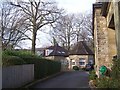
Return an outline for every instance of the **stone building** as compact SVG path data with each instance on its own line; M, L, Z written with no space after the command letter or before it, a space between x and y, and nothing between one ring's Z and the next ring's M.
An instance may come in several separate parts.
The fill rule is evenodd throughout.
M99 68L103 65L104 65L108 68L111 68L112 64L112 60L114 56L117 56L117 58L120 58L120 38L119 40L120 36L120 2L95 2L97 3L93 4L93 24L94 38L95 54L95 63L96 73L99 77Z
M81 68L84 68L86 64L90 63L93 64L94 64L94 55L90 48L87 46L85 42L81 41L77 43L70 52L69 52L65 49L57 44L56 44L53 46L48 47L44 49L44 57L47 59L58 61L60 61L62 66L62 70L65 71L65 70L69 70L73 69L73 66L77 66ZM40 48L39 50L41 50Z
M69 57L69 69L72 69L74 67L72 66L77 66L81 68L85 68L86 64L90 63L88 64L94 64L94 54L91 50L86 44L84 41L81 41L77 43L70 52Z

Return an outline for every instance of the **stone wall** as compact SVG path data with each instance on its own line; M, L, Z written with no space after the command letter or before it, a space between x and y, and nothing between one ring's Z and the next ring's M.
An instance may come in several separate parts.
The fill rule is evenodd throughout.
M107 35L108 35L107 31L106 22L106 18L102 16L101 17L100 11L101 13L101 8L97 8L96 10L95 8L95 15L94 22L95 20L94 27L95 25L94 32L95 32L94 35L94 40L96 41L95 44L96 48L95 46L95 65L97 73L98 74L100 73L98 72L100 67L100 66L105 65L106 67L109 62L108 53L108 39Z
M46 56L48 57L44 57L47 59L54 60L54 56Z
M115 34L115 30L108 28L108 49L109 61L112 62L113 56L117 55L116 43ZM109 63L108 68L111 68L111 65Z
M101 7L97 8L94 8L94 19L93 17L94 23L94 37L95 53L95 65L96 73L99 77L99 70L100 66L104 65L108 68L111 68L112 64L113 55L114 57L116 54L116 37L115 39L116 34L114 29L109 27L108 27L113 19L112 15L113 13L113 8L111 8L113 6L109 6L110 8L108 9L112 9L107 11L109 11L107 15L108 16L102 16L101 11L102 10ZM110 4L108 5L112 5L114 4ZM114 25L114 24L115 23L111 24Z
M79 61L80 63L80 58L85 58L85 64L89 63L88 62L88 56L86 55L70 55L69 57L71 61L70 66L71 70L73 67L74 66L78 66L79 67L80 66ZM74 59L75 65L72 64L72 62ZM80 68L86 67L84 66Z

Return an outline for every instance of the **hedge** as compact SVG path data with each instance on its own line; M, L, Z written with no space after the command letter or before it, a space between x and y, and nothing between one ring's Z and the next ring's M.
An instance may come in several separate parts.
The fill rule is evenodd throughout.
M15 56L3 56L2 59L2 65L6 67L7 66L15 65L19 65L26 64L26 63L22 58Z
M34 55L29 52L23 51L12 51L6 50L8 51L4 51L2 55L3 56L2 58L3 62L3 66L17 65L26 64L34 64L34 73L35 79L38 79L43 78L47 76L51 75L55 73L60 72L61 68L61 63L59 62L46 59L39 57L41 56Z
M35 74L34 72L35 76L35 79L37 79L45 77L51 75L55 73L60 72L61 68L61 63L56 61L53 61L45 59L39 58L30 57L26 57L24 58L25 62L26 62L30 64L34 64L34 68Z

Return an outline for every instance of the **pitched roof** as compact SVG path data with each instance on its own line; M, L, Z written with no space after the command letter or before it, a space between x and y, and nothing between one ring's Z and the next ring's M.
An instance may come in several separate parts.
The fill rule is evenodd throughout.
M62 47L61 47L57 44L53 46L51 46L45 49L54 50L47 56L68 56L68 51Z
M88 47L84 41L81 41L77 43L70 52L70 55L94 55L94 54L90 48Z

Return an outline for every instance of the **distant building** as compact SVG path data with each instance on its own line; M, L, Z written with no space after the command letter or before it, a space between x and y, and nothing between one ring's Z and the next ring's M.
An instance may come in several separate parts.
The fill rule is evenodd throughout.
M62 47L57 44L53 46L51 46L46 48L45 56L66 56L64 57L68 56L68 51Z
M62 66L62 70L67 70L68 68L69 63L67 59L68 55L68 51L62 47L61 48L58 44L54 44L56 45L45 48L45 58L52 60L59 61L61 62Z
M80 42L76 44L70 52L57 44L53 45L55 46L50 46L46 48L37 48L36 50L37 54L42 55L47 59L53 60L61 62L62 68L62 70L74 69L72 67L76 65L77 66L81 68L84 68L86 64L90 63L93 64L94 64L94 54L86 44L86 42L80 41Z
M72 68L73 66L77 66L81 68L84 68L86 64L91 63L89 64L94 64L94 54L91 50L86 44L84 41L81 41L77 43L70 52L69 57L70 61L69 68L73 69Z
M103 65L104 65L108 68L111 68L112 64L112 60L116 55L118 59L119 57L120 59L120 1L116 2L110 1L112 2L101 2L93 4L93 24L94 38L95 54L95 63L96 73L99 77L99 68Z

